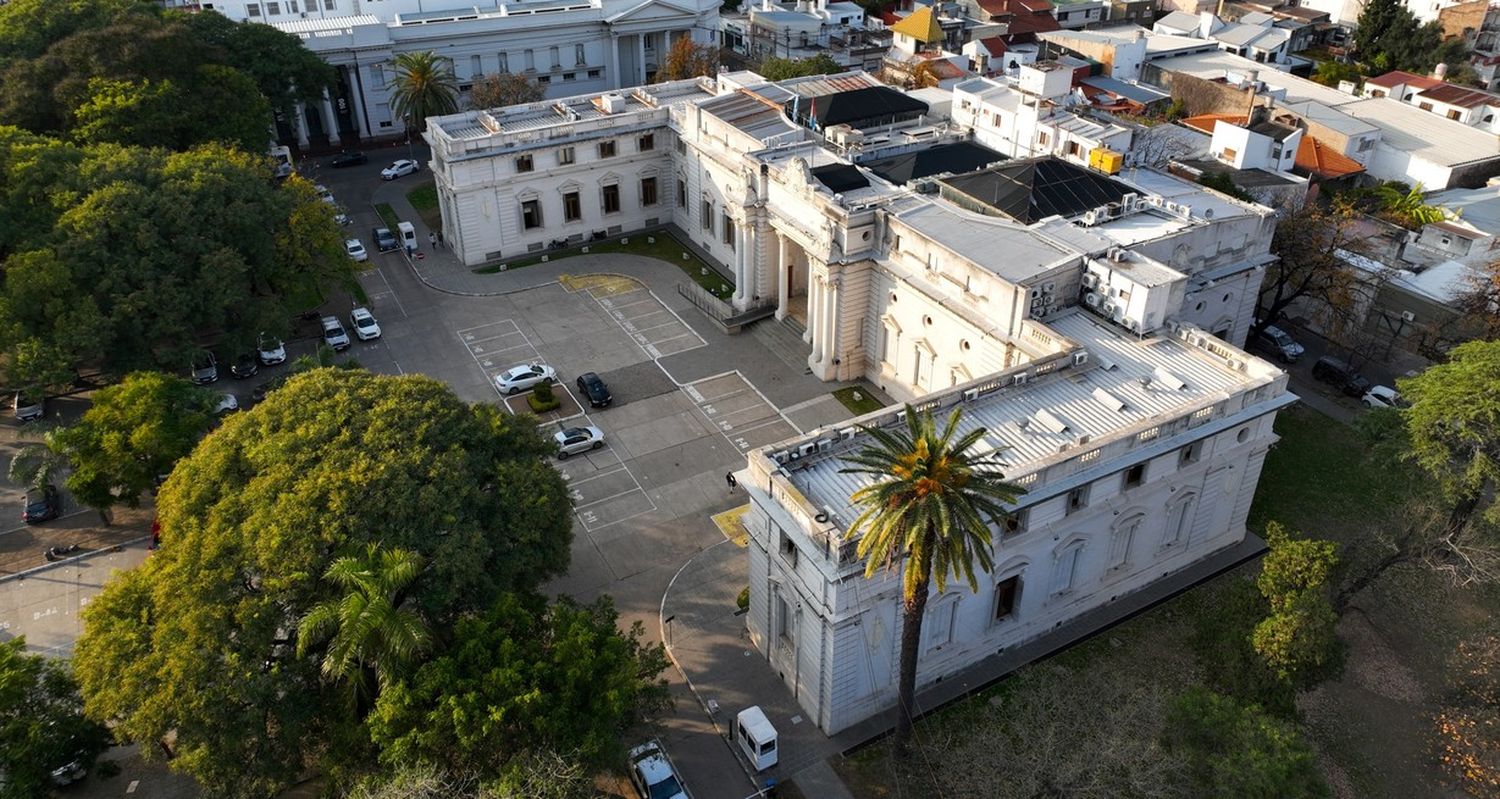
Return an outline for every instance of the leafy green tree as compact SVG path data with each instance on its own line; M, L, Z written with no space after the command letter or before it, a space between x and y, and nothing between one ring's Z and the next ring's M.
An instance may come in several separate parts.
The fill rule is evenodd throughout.
M0 799L29 799L47 794L51 787L50 779L52 770L76 762L81 769L88 770L109 744L110 736L105 728L85 718L77 689L66 662L26 653L24 636L0 642L0 739L4 744L0 749Z
M451 113L458 109L458 88L451 60L430 51L401 53L394 60L396 73L390 100L392 111L404 121L410 134L415 135L424 131L427 117Z
M371 543L361 555L340 557L330 565L324 577L347 593L318 604L298 623L298 656L304 656L327 641L321 656L321 671L325 679L348 685L355 706L367 706L379 690L388 688L430 647L431 637L421 616L402 604L406 594L422 571L422 560L415 552L399 549L384 550Z
M1323 681L1337 676L1343 664L1343 649L1335 631L1338 617L1329 599L1329 584L1337 559L1333 542L1293 537L1278 521L1267 526L1266 537L1269 549L1256 582L1272 613L1257 625L1252 635L1252 642L1256 650L1276 672L1298 690L1306 690Z
M1318 62L1311 79L1326 86L1337 87L1342 81L1349 81L1359 84L1363 77L1356 66L1332 60L1324 60Z
M644 630L638 622L627 635L617 630L618 615L608 597L584 606L564 597L549 609L540 596L508 595L479 617L459 620L450 650L420 667L412 677L382 692L370 722L372 736L388 765L433 763L458 773L473 773L486 780L505 775L513 759L535 749L572 753L572 759L593 766L603 765L616 752L620 731L666 707L666 685L656 677L668 665L660 645L644 644Z
M961 409L956 407L940 431L929 414L906 406L906 428L892 432L873 427L860 427L874 441L844 460L851 465L840 472L870 476L872 482L856 491L849 499L862 510L845 535L858 541L857 554L864 562L867 580L883 567L902 570L903 613L899 681L899 700L895 742L901 750L912 732L915 704L915 684L922 624L931 583L942 593L950 576L965 580L976 593L975 565L987 573L994 565L990 524L1000 523L1009 516L1002 503L1014 503L1024 489L1004 481L997 452L978 454L973 448L988 432L980 426L960 435Z
M325 575L338 555L373 545L416 552L427 566L405 595L405 603L438 630L489 606L505 592L527 592L566 569L572 532L567 486L547 459L549 444L530 420L509 415L490 405L465 405L439 382L420 376L387 377L346 369L319 369L297 375L253 409L233 416L177 465L156 498L165 545L139 568L117 575L87 607L74 659L87 711L152 758L162 737L172 732L177 755L170 763L219 795L253 797L272 796L310 768L338 773L367 761L369 737L342 687L323 680L320 661L295 656L298 621L322 603L350 595Z
M334 68L303 44L299 39L272 26L247 22L235 22L220 14L192 13L178 17L196 39L216 49L216 64L235 68L252 81L258 92L274 110L291 115L297 102L320 103L324 89L334 88L337 82Z
M1402 190L1399 184L1387 183L1378 187L1377 194L1386 213L1396 218L1399 223L1413 228L1447 219L1449 215L1442 207L1427 204L1423 195L1422 186L1418 184Z
M160 476L169 473L176 462L187 455L211 426L216 394L181 378L157 372L138 372L127 375L120 383L100 390L77 423L57 431L47 442L72 468L66 485L76 499L101 511L118 503L137 508L141 497L156 485Z
M1290 682L1279 674L1256 649L1252 641L1255 628L1271 614L1269 605L1252 580L1233 579L1225 581L1208 604L1195 615L1190 644L1206 686L1215 692L1229 696L1245 704L1254 704L1282 718L1295 719L1297 691Z
M470 91L469 101L471 107L478 109L497 108L540 101L545 97L545 89L537 82L524 76L511 73L487 75L476 81Z
M57 484L68 467L68 462L58 441L59 429L45 431L42 442L28 444L19 449L12 459L6 476L11 482L36 489Z
M1319 799L1332 795L1318 769L1315 754L1291 723L1267 715L1254 705L1247 706L1202 688L1193 688L1180 697L1169 712L1164 744L1170 749L1186 753L1193 778L1200 795L1232 799Z
M179 372L205 334L233 342L250 342L260 330L278 328L297 311L316 305L325 287L353 282L353 265L343 252L340 231L327 204L300 177L274 184L262 157L215 146L179 153L108 146L78 148L0 128L0 187L29 184L29 189L0 190L0 222L17 219L30 225L21 231L0 223L0 297L0 351L8 355L6 381L13 385L51 384L86 365L116 376L149 366Z
M576 758L547 751L534 751L513 757L500 778L484 783L474 775L453 773L430 765L402 767L394 772L365 778L344 795L344 799L592 799L597 796L591 775Z
M839 73L845 71L845 67L837 63L832 57L825 53L820 53L814 57L799 59L788 59L776 57L768 57L762 60L756 72L769 80L777 81L806 76Z

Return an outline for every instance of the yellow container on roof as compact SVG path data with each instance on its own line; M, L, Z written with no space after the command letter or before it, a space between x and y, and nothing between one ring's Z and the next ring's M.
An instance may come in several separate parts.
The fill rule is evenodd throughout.
M1119 173L1123 164L1123 154L1110 149L1101 147L1091 150L1089 156L1089 166L1107 174L1114 175Z

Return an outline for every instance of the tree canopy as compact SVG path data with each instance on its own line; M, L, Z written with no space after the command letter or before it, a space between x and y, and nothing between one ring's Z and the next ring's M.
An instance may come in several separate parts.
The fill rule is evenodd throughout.
M699 45L688 36L679 36L672 44L657 75L659 81L678 80L715 74L719 61L718 48L707 45Z
M424 130L426 117L452 113L458 109L458 95L457 80L451 59L429 51L401 53L395 57L395 78L390 99L392 111L405 123L409 134L419 134Z
M1320 774L1315 755L1292 723L1267 715L1254 705L1245 705L1202 688L1194 688L1182 695L1170 710L1165 735L1167 748L1187 755L1190 772L1202 795L1234 799L1321 799L1332 794Z
M74 0L66 4L25 1L0 5L0 80L8 89L0 98L0 122L85 143L115 143L183 149L209 142L224 142L255 153L266 149L271 109L289 112L296 100L316 100L334 82L332 69L294 37L267 25L233 22L219 14L188 14L165 10L154 4L121 0Z
M151 366L179 373L204 336L246 347L261 330L284 332L293 313L319 304L325 286L352 281L353 271L329 206L298 176L276 184L263 158L214 145L179 153L104 145L79 147L0 126L0 352L9 356L5 376L11 386L66 383L74 370L88 365L115 376Z
M1461 39L1446 39L1442 25L1437 19L1423 25L1401 0L1368 0L1362 10L1353 36L1358 59L1369 66L1371 74L1382 74L1390 70L1405 70L1423 74L1431 72L1439 62L1455 66L1466 62L1467 48Z
M545 90L539 83L522 75L506 73L487 75L475 81L470 91L469 100L471 107L478 109L496 108L539 101L545 97Z
M145 564L112 580L84 612L85 628L74 653L77 673L90 717L115 723L118 736L155 755L156 742L173 732L177 757L171 763L218 795L256 797L272 795L310 766L331 770L362 761L369 739L341 687L322 679L319 658L296 656L297 622L319 604L348 592L325 576L335 559L373 544L415 552L426 565L404 595L410 607L439 630L488 607L507 592L529 592L567 566L571 533L567 486L545 458L550 448L533 423L486 405L467 406L435 380L419 376L385 377L357 370L319 369L296 376L250 411L232 416L180 462L157 496L163 546Z
M805 76L845 72L845 67L837 63L832 57L825 53L819 53L816 57L798 59L788 59L776 57L768 57L762 60L756 72L769 80L776 81Z
M53 769L75 762L86 771L108 744L110 737L106 729L84 717L77 688L65 662L26 653L24 636L0 643L0 742L0 776L0 799L29 799L47 794Z
M1417 376L1399 381L1400 390L1411 404L1403 413L1412 460L1436 480L1453 509L1452 523L1455 532L1476 516L1491 527L1500 525L1500 503L1495 502L1495 489L1500 483L1500 341L1472 341L1451 350L1448 363L1436 364Z

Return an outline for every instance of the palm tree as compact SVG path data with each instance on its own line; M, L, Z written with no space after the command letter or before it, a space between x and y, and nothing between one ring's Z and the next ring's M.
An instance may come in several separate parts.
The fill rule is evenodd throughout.
M56 429L45 431L42 442L28 444L20 449L13 458L9 466L7 477L11 482L35 489L41 489L48 485L54 485L61 474L69 465L69 461L62 449Z
M326 640L321 666L322 675L331 682L349 682L352 700L357 707L361 699L373 699L369 677L374 674L377 689L385 689L429 646L430 636L422 619L415 611L402 606L403 593L422 571L422 556L406 549L383 549L371 543L363 554L338 558L327 570L326 577L345 591L343 598L327 600L315 606L299 623L297 649L299 657Z
M395 57L396 74L390 100L393 112L406 123L408 134L423 131L427 117L456 112L458 108L458 88L451 60L428 51L403 53Z
M906 406L906 429L890 432L876 428L860 428L875 441L844 460L853 465L840 472L873 475L876 481L856 491L850 500L863 509L845 534L850 538L858 537L857 554L864 562L867 579L882 567L903 570L903 618L899 681L899 704L894 743L902 751L912 731L916 674L921 631L930 585L935 578L938 592L945 590L949 575L966 580L976 593L975 563L986 573L994 567L990 524L1002 522L1009 514L1001 503L1014 503L1024 489L1004 481L996 452L979 453L972 450L988 431L981 426L959 437L962 409L955 409L939 433L930 414Z

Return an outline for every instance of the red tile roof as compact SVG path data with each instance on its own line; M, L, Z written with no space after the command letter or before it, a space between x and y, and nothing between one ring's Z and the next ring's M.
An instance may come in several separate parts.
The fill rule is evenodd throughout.
M1365 84L1388 89L1400 84L1404 84L1420 90L1430 89L1442 85L1443 81L1409 72L1398 70L1394 70L1376 77L1366 79Z
M992 57L1002 57L1008 50L1006 43L1002 38L997 36L985 38L979 41L979 45Z
M981 8L993 17L1000 17L1012 15L1019 16L1038 14L1045 14L1051 17L1053 5L1049 0L977 0Z
M1304 135L1299 145L1295 160L1295 166L1316 176L1332 179L1363 172L1365 168L1356 161L1336 151L1309 135Z
M1420 92L1417 98L1430 100L1464 108L1471 108L1486 104L1495 104L1500 105L1500 99L1493 94L1475 89L1453 84L1441 83L1436 87Z
M1224 121L1234 125L1245 127L1248 123L1248 117L1244 115L1222 114L1202 114L1181 119L1180 122L1185 126L1212 135L1217 122Z

